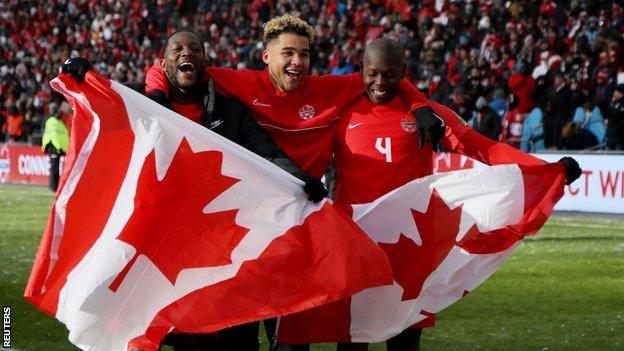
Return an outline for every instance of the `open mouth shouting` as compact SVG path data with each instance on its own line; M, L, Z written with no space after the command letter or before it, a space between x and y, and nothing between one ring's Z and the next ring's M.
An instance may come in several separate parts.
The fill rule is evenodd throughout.
M194 63L190 62L183 62L177 65L178 77L179 82L183 85L193 85L197 78L197 67Z
M284 90L291 91L297 88L304 75L304 71L298 68L289 68L285 70L284 77Z
M303 74L304 73L300 70L293 69L290 69L286 70L286 75L292 79L293 80L298 80Z

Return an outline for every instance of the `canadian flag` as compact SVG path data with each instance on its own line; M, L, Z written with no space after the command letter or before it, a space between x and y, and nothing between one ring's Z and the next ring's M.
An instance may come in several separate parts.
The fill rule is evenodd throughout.
M388 255L394 274L393 284L367 289L347 299L281 318L279 323L278 340L283 343L292 344L316 342L378 342L386 340L457 301L480 285L506 260L525 235L535 234L548 218L556 202L563 196L564 180L564 168L560 163L530 166L506 165L437 174L411 182L383 196L372 203L353 206L353 219Z
M79 83L63 74L50 83L72 103L74 110L72 136L60 184L25 293L26 299L66 324L70 341L84 350L124 350L135 346L154 351L164 335L174 329L185 332L209 332L252 321L295 312L347 297L368 287L386 284L392 281L391 268L385 254L346 216L325 201L316 205L308 201L301 182L269 162L115 82L89 71L84 83Z

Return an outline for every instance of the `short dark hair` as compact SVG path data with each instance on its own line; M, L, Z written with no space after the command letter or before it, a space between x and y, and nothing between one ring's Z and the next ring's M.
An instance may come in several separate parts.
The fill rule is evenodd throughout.
M201 44L202 51L205 56L205 51L202 37L195 31L190 28L186 27L184 27L174 31L172 34L167 37L163 43L161 50L161 57L164 57L164 54L167 48L169 43L169 39L175 35L176 34L182 32L187 32L192 34L196 36Z

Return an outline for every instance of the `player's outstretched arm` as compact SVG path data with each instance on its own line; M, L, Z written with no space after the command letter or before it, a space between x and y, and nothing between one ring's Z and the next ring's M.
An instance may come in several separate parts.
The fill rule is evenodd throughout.
M545 164L547 162L504 143L498 142L484 136L475 131L463 122L463 120L456 113L446 106L433 103L434 110L446 123L444 138L439 142L450 150L474 159L489 165L510 164L533 165ZM565 157L558 161L565 168L566 178L566 184L570 184L581 176L582 171L578 163L572 157Z

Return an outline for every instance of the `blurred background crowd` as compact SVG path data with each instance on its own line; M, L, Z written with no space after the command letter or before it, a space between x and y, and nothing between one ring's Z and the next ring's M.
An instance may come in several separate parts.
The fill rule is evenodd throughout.
M386 35L404 45L408 79L433 100L449 106L478 131L494 139L501 140L528 151L546 149L621 149L624 142L624 15L622 1L446 0L407 1L403 0L252 0L183 0L119 1L71 0L29 1L10 0L0 2L0 121L5 140L37 143L47 116L67 113L68 106L50 89L49 81L57 75L59 66L69 57L78 56L89 59L97 70L120 82L142 81L148 69L158 59L163 39L178 27L192 27L203 36L211 64L236 68L262 69L262 24L274 16L289 12L299 15L315 27L318 36L313 46L311 74L345 74L358 71L364 47L369 40Z

